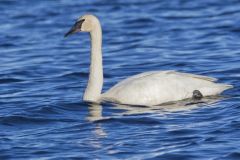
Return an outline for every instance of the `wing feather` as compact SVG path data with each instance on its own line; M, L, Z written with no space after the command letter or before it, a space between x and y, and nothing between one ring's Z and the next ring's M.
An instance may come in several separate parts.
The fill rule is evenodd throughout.
M173 71L169 71L169 72L166 73L169 74L173 74L185 76L195 78L204 80L208 81L213 82L217 81L218 79L210 77L199 75L192 74L188 73L185 73Z

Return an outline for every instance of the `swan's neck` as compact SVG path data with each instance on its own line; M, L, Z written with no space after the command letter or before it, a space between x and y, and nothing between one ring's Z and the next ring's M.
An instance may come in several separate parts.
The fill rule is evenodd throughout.
M89 78L86 90L85 89L84 98L83 96L84 101L94 102L98 102L100 101L101 93L103 82L103 76L102 57L102 32L101 27L99 21L95 26L95 28L90 32L91 40L91 56L90 69Z

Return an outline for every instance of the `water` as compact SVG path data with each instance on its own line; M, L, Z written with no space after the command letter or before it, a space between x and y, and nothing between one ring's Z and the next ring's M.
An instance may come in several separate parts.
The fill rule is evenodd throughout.
M240 81L240 16L240 2L232 0L221 1L215 0L189 1L179 0L172 1L166 0L150 0L146 1L132 0L125 1L121 0L114 1L100 0L87 1L64 0L55 1L1 0L0 5L0 128L0 159L48 159L52 160L65 159L164 159L204 160L240 159L240 98L239 93ZM83 102L82 97L88 78L89 56L89 35L82 33L64 40L63 36L78 17L85 13L93 13L100 18L103 28L104 77L105 75L104 91L128 76L147 71L156 70L175 70L210 76L218 78L220 82L234 85L234 88L223 93L229 98L205 104L183 106L180 104L164 109L160 107L153 108L122 106L116 106L106 103L99 106L92 106Z

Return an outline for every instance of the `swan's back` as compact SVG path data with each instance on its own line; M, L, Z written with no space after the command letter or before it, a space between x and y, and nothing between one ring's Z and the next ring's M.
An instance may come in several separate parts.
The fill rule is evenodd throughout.
M145 105L155 105L164 103L172 101L176 101L188 98L191 98L194 90L198 90L205 96L216 95L227 89L233 86L229 85L214 83L217 79L209 77L196 75L193 74L183 73L172 71L154 71L152 72L147 72L133 76L129 78L122 81L114 86L108 91L102 95L102 100L105 100L124 104Z

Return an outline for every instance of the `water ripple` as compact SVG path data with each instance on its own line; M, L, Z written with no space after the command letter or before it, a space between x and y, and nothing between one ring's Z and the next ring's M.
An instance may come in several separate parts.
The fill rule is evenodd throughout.
M67 0L53 1L1 0L0 5L0 48L1 52L0 65L0 159L172 159L211 159L215 160L226 159L239 159L239 135L240 119L239 90L240 82L239 65L240 57L239 44L240 31L239 20L240 6L238 0L219 1L215 0L189 1L147 0L117 0L113 1L105 0L83 1ZM218 78L220 82L234 85L234 88L225 92L226 97L210 103L193 104L185 106L180 103L167 108L153 108L126 106L121 106L105 103L101 105L83 103L82 98L88 81L90 40L88 34L78 34L67 39L63 38L64 33L68 30L77 18L84 13L93 13L100 18L103 29L103 39L104 91L126 77L146 71L157 70L175 70L210 76Z

